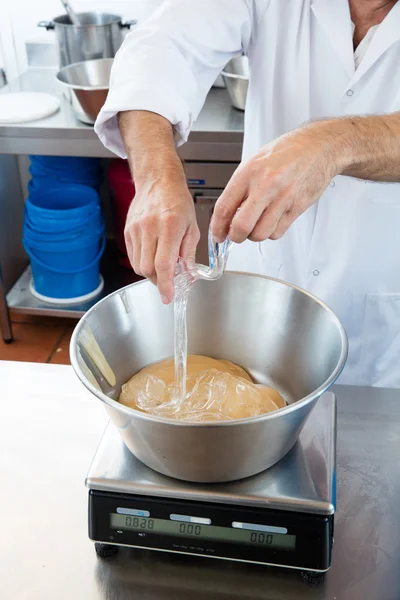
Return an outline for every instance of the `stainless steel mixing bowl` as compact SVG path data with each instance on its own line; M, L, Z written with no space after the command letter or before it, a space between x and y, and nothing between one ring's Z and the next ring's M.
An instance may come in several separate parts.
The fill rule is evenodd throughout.
M249 81L249 62L247 56L238 56L231 60L225 67L221 75L222 76L226 86L233 106L240 110L245 110Z
M70 91L73 109L77 118L83 122L89 124L93 124L106 100L109 88L110 75L113 62L113 58L105 58L75 63L62 68L57 74L57 78L64 88Z
M317 399L336 379L343 369L347 355L347 338L341 323L331 310L317 299L300 289L270 278L248 274L227 272L220 280L214 282L200 281L195 284L188 305L188 352L228 359L246 368L258 382L272 385L282 392L291 405L260 417L226 422L188 423L151 416L116 403L122 385L136 372L148 364L173 355L173 307L162 305L156 288L149 282L136 283L111 294L88 311L77 326L72 337L70 351L72 366L83 384L104 403L110 417L129 449L144 463L158 472L180 479L199 482L220 482L240 479L259 473L279 461L294 445Z

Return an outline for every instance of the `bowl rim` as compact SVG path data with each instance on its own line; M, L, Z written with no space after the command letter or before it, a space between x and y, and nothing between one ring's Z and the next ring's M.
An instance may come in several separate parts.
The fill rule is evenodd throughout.
M115 59L112 58L100 58L87 61L81 61L69 64L59 69L56 75L57 80L64 86L70 88L74 90L91 91L104 91L109 90L110 84L97 86L79 85L68 83L64 81L60 78L61 73L65 72L74 67L90 63L106 62L112 65Z
M84 316L78 323L73 332L70 343L70 353L71 365L78 378L87 389L100 400L112 408L129 416L141 419L145 421L158 423L164 425L168 424L181 427L200 427L204 428L229 427L257 423L278 418L296 411L317 399L333 385L344 369L348 354L348 338L344 327L334 311L324 302L311 293L293 284L271 277L260 274L226 270L226 274L249 276L273 281L299 291L315 301L331 315L338 328L342 344L340 356L335 368L329 377L315 390L303 398L275 411L252 417L220 421L211 421L195 422L161 417L147 413L128 407L109 397L91 383L84 375L80 367L77 354L77 340L80 330L85 326L85 318L91 314L104 302L114 295L119 295L126 289L140 285L153 285L150 281L146 280L135 282L113 292L103 298L87 311Z
M221 73L222 77L226 77L228 78L240 80L249 82L249 76L242 75L230 73L223 71Z

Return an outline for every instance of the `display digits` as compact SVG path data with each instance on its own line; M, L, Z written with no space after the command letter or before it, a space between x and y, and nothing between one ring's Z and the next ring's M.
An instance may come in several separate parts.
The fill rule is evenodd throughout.
M137 529L143 529L152 530L154 527L154 520L152 519L133 517L127 516L125 519L125 526L130 528Z
M260 532L252 532L250 537L250 541L253 543L261 544L270 545L273 543L273 535Z
M179 530L182 535L193 535L200 536L201 534L202 529L200 525L195 525L191 524L181 523L179 527Z

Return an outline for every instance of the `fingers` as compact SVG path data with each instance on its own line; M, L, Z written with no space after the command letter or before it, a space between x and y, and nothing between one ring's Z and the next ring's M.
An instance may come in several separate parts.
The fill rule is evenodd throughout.
M158 287L163 303L167 304L171 302L174 296L174 280L175 268L180 255L189 263L195 261L196 250L200 235L197 224L192 224L183 235L181 230L177 226L168 228L160 234L154 260L155 275ZM144 250L142 245L142 255Z
M236 243L241 243L250 237L260 218L268 209L265 209L266 199L261 197L255 198L249 197L242 205L233 218L228 235L231 240ZM278 222L281 215L280 209L276 209L268 211L272 213L269 220Z
M141 275L140 268L141 241L140 231L135 231L135 229L128 224L127 224L125 228L124 234L127 253L131 264L134 271L139 275Z
M247 180L243 173L243 169L239 169L233 176L222 194L216 203L211 223L211 229L213 238L216 242L221 243L225 240L228 235L232 221L238 209L242 204L247 195Z
M269 236L271 240L277 240L281 238L286 232L293 223L298 216L292 212L288 212L283 215L273 233Z
M257 242L261 242L267 239L277 240L284 235L284 234L296 218L292 212L287 212L278 207L273 210L271 206L265 210L251 233L248 237L251 241Z
M179 252L185 232L177 230L172 227L167 228L162 231L158 240L157 250L155 256L155 271L157 284L161 297L163 303L167 304L171 302L174 296L174 284L173 282L175 270L179 255Z
M140 262L140 274L147 278L154 284L156 284L156 278L155 259L157 247L157 238L149 231L142 229L141 236L141 246L138 254Z
M257 173L258 164L246 163L235 173L225 190L217 202L215 206L211 227L213 238L218 242L224 241L228 235L231 240L236 243L242 243L248 238L254 241L260 241L265 239L273 233L287 207L287 199L280 197L280 187L273 180L266 182L264 177L255 185L260 173ZM262 218L262 225L258 224Z
M183 258L190 264L191 262L195 262L196 251L198 243L200 239L200 233L198 228L196 224L191 226L190 226L183 239L180 250L179 255Z

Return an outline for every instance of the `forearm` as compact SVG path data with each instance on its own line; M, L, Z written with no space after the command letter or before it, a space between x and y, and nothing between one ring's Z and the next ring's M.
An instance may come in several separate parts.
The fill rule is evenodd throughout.
M336 174L346 175L366 180L382 182L400 182L400 113L394 113L390 115L358 117L352 117L315 122L308 126L320 141L321 147L334 162L336 166Z
M139 187L150 181L158 180L164 177L180 183L185 180L183 167L176 150L171 123L160 115L145 111L127 111L119 113L118 117L121 134L135 183Z

